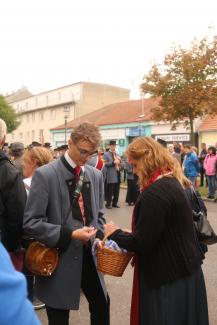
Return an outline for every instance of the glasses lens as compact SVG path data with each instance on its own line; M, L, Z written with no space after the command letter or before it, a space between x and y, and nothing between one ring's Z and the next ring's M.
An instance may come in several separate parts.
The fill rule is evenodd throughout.
M88 151L84 149L79 148L76 144L76 147L78 150L81 156L85 156L85 157L89 156L93 156L97 155L98 152L97 151L91 152Z

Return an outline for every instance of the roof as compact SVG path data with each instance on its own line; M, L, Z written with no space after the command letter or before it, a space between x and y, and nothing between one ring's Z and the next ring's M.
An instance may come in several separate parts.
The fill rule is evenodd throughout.
M22 88L11 94L5 96L6 101L9 103L14 103L12 102L17 101L25 99L32 96L32 93L27 89L29 88L23 87Z
M32 97L36 97L42 94L44 94L55 91L61 90L61 89L80 84L87 85L94 85L98 86L107 87L118 89L125 90L129 92L130 91L129 89L117 86L108 84L85 81L80 81L72 84L69 84L56 88L41 92L33 95L33 94L29 92L25 97L19 99L13 98L12 98L11 102L17 101L19 100L26 99ZM6 97L13 96L13 94L8 96ZM23 89L25 88L26 90L25 86Z
M152 115L151 110L152 109L159 106L159 99L143 99L143 102L140 98L140 100L132 100L118 103L114 103L94 111L68 122L67 127L68 129L74 127L80 123L88 121L93 123L99 126L108 125L129 123L136 122L145 121L149 121ZM52 130L58 130L65 129L65 125L63 124L51 129Z
M201 124L198 129L199 132L206 131L217 131L217 115L213 115L215 116L207 116Z

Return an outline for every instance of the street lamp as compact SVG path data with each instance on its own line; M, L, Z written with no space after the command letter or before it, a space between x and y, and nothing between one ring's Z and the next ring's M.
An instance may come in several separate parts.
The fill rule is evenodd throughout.
M65 105L64 108L65 117L64 115L65 125L65 144L67 144L67 120L69 116L70 108L69 106Z
M143 119L145 115L144 112L144 92L142 91L140 92L141 100L141 114L138 116L140 120L139 121L139 136L142 136L143 134L142 120L140 119Z
M140 118L144 117L144 93L142 90L140 94L141 98L141 114L139 116Z

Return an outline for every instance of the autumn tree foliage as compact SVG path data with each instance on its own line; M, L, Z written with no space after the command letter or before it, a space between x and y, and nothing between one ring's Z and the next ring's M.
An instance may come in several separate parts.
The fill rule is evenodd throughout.
M154 98L160 98L159 106L152 110L154 120L159 121L169 121L174 129L179 121L184 121L187 129L190 125L192 143L194 142L193 133L193 122L195 118L208 114L213 114L217 113L217 35L210 40L206 38L199 41L194 40L189 49L184 49L180 47L176 47L172 48L171 53L165 56L163 64L154 64L147 75L145 75L141 87L142 92L149 95Z
M0 95L0 118L4 120L7 126L7 130L9 133L16 129L18 127L19 123L19 119L17 114L13 108L12 106L11 106L7 103L2 95Z

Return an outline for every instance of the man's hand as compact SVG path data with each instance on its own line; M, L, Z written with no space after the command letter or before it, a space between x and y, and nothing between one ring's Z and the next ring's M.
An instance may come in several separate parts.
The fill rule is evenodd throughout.
M114 164L119 165L120 164L120 160L116 158L114 161Z
M115 230L119 229L118 225L117 227L112 221L104 225L104 227L105 235L110 234L112 234Z
M125 232L132 233L132 230L128 229L127 230L126 228L122 230Z
M88 227L84 226L86 227L80 228L78 229L73 231L72 234L72 238L78 240L80 240L84 242L88 242L90 239L96 235L97 229L94 229L94 227Z

